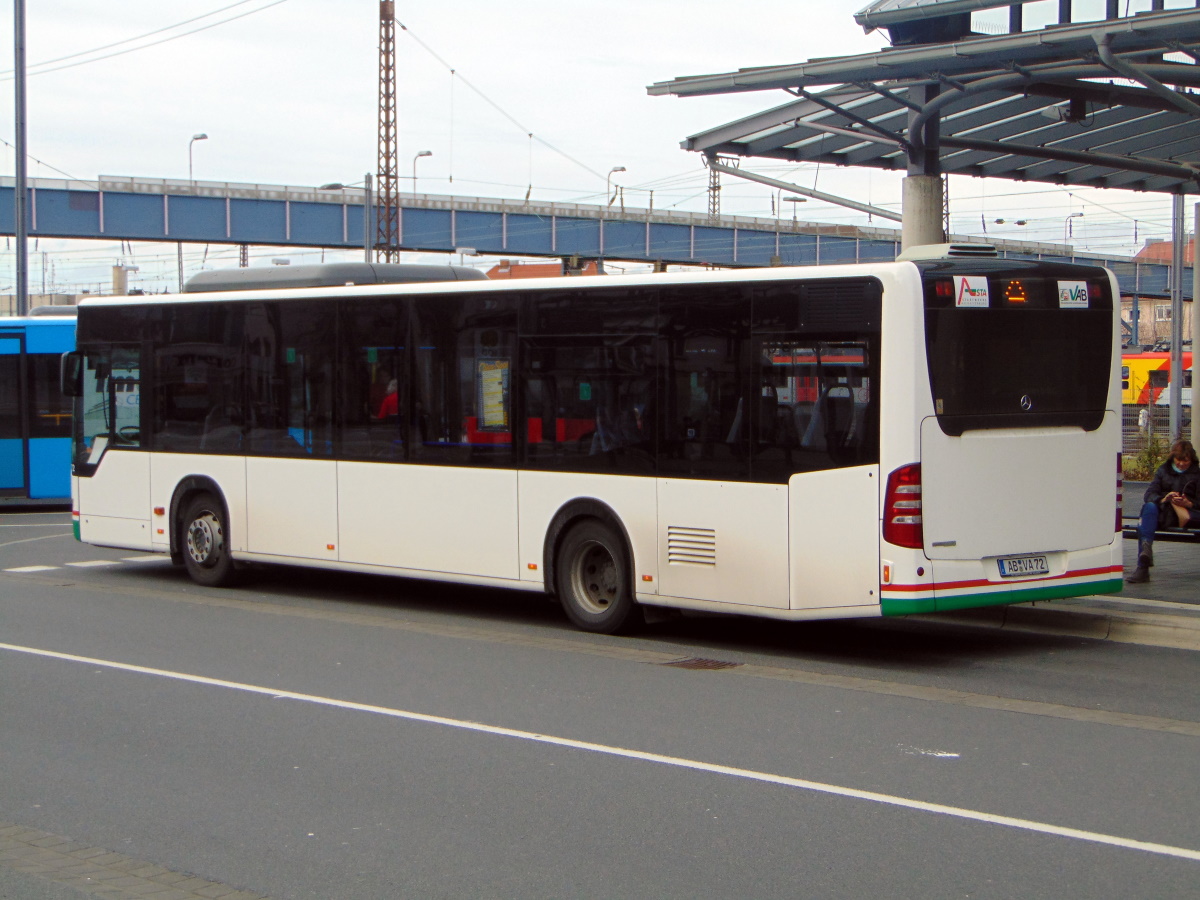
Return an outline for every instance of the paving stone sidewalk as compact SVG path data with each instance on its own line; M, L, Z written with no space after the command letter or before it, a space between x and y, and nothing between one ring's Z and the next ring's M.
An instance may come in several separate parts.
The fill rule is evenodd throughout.
M48 882L63 889L49 896L67 898L84 897L108 900L267 900L263 895L165 868L101 848L88 846L60 836L27 827L0 822L0 892L0 896L9 896L3 885L28 885L33 881L49 888Z

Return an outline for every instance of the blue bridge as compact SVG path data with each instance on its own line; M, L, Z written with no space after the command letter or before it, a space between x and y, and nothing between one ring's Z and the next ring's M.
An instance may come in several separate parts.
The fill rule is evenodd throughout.
M710 218L706 214L623 207L416 194L400 195L400 248L411 252L476 252L487 255L621 260L663 264L733 266L805 265L893 259L899 250L899 230L829 225L784 219L734 216ZM100 176L97 181L30 179L28 191L29 235L33 237L310 247L351 249L363 247L364 191L360 188L321 189L304 187ZM1063 245L1000 241L995 244L1004 256L1104 264L1115 271L1125 295L1164 296L1169 293L1169 266L1159 263L1135 263L1131 258L1075 253ZM13 178L0 178L0 233L13 235ZM1185 272L1184 291L1190 298L1192 278Z

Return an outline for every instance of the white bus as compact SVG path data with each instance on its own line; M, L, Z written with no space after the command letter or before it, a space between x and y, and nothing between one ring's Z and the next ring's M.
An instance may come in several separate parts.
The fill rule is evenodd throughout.
M1115 282L1104 269L990 257L816 267L495 282L327 287L86 300L79 308L77 352L64 362L64 387L76 397L73 493L79 539L96 545L166 553L202 585L228 585L244 562L282 563L548 592L580 629L613 634L636 626L648 607L737 613L793 620L909 614L1117 591L1121 587L1119 338Z

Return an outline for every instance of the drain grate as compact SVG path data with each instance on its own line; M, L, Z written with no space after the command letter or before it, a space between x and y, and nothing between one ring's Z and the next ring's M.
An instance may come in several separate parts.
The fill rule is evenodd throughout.
M737 667L742 665L742 663L695 657L691 657L662 663L661 665L686 669L707 670L717 670Z

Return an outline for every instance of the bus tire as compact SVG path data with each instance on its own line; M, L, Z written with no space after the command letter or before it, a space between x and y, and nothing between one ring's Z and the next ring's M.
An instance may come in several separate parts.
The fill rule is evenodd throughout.
M556 562L556 582L557 592L567 617L581 630L604 634L628 633L643 623L641 608L634 599L628 554L623 541L612 527L596 519L586 519L571 527L562 540Z
M187 505L181 522L182 530L181 540L184 563L189 576L198 584L209 587L230 586L236 579L236 570L228 548L228 533L223 505L210 493L200 493L193 497Z

